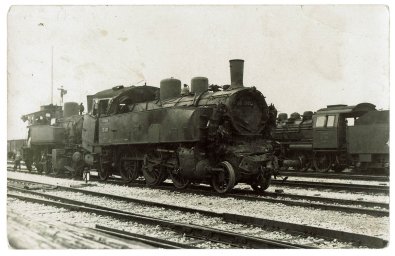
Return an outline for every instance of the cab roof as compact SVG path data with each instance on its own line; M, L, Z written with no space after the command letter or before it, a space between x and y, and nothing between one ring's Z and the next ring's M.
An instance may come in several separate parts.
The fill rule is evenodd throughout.
M371 111L376 110L375 105L370 103L361 103L353 106L341 105L328 105L327 108L323 108L317 111L317 114L344 114L352 116L355 115L360 115L367 112Z

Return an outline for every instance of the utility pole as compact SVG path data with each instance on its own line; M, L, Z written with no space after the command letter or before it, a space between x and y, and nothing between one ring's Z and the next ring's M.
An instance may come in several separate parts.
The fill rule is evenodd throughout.
M53 104L53 48L54 48L52 45L51 50L51 104Z

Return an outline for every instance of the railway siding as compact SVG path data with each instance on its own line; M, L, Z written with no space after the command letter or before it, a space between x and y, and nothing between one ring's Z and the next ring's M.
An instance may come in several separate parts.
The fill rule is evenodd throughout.
M147 225L154 225L173 230L182 234L186 234L188 236L204 239L215 242L219 242L227 244L235 245L240 247L255 248L312 248L309 246L300 245L300 243L291 243L257 237L250 236L223 230L219 230L208 226L203 226L192 224L186 224L178 223L173 221L150 217L145 215L134 214L102 207L97 208L95 205L78 203L78 204L63 203L58 201L49 201L44 199L21 195L13 194L9 194L9 197L31 202L54 206L63 208L74 211L82 211L99 215L107 216L111 218L119 219L119 220L136 222Z
M340 240L350 237L348 241L358 241L362 244L366 244L370 247L380 247L383 240L379 238L375 238L367 239L363 234L359 235L357 239L346 232L341 232L335 230L328 232L325 227L321 228L319 226L307 228L306 224L302 225L296 223L282 222L278 220L262 219L250 216L251 217L242 216L235 214L211 214L211 216L213 215L219 218L222 218L228 221L237 222L250 225L254 224L259 226L274 229L287 229L292 232L308 234L324 234L320 236L322 237L325 233L328 238ZM77 197L78 200L89 202L96 202L102 205L111 205L113 209L120 209L132 211L139 214L144 214L146 210L149 212L156 211L160 215L164 212L168 213L170 208L177 209L177 207L171 206L166 208L165 205L158 203L156 207L149 206L149 207L140 206L136 205L136 202L145 203L140 200L135 201L131 200L132 204L130 202L126 204L117 202L113 200L104 199L105 195L100 194L94 197L84 195L84 192L78 192L73 196L69 194L68 198ZM52 190L47 192L54 195L62 195L63 191ZM170 214L170 218L174 218L178 219L181 214L175 213ZM182 219L189 220L196 219L196 216L192 215L193 216L187 216ZM217 218L217 221L206 223L209 226L216 225L219 221ZM118 196L108 195L107 198L119 198L116 201L122 200ZM243 204L242 200L232 201L236 205ZM210 212L198 210L197 212L204 214L210 213ZM288 207L288 212L296 209ZM193 212L194 210L189 208L188 212ZM198 221L204 217L200 216L199 215ZM90 189L98 187L86 187ZM270 204L264 208L270 208ZM178 210L182 210L182 208L178 206ZM157 211L153 209L157 207ZM367 241L371 241L371 243L367 243ZM273 208L276 205L272 205ZM99 196L100 199L96 198Z

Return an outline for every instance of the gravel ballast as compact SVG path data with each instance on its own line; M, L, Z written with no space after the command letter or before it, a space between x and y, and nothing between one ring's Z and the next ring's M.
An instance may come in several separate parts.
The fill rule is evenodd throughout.
M91 213L70 211L68 210L51 206L47 206L40 204L27 202L17 199L8 199L8 210L23 216L33 218L38 221L42 220L49 221L59 221L75 225L86 228L94 228L96 224L112 228L119 229L129 232L158 238L180 243L189 244L187 243L196 242L195 246L199 248L209 248L213 249L218 248L232 248L228 245L219 243L215 243L208 241L200 242L200 240L193 239L169 230L162 229L161 227L136 223L131 221L122 221L114 219L110 217L97 215Z
M282 204L263 202L254 202L239 200L232 198L227 198L207 197L190 193L182 193L146 188L137 188L100 183L92 182L97 186L86 187L85 189L93 191L146 200L192 208L211 211L222 213L223 212L289 222L314 226L379 237L384 239L388 239L388 235L389 217L374 217L362 214L354 214L320 210L316 210L309 208L294 206L287 206ZM61 185L65 186L82 184L82 182L78 181L17 173L9 173L9 178L15 178L28 179L34 181ZM358 193L357 197L363 196Z

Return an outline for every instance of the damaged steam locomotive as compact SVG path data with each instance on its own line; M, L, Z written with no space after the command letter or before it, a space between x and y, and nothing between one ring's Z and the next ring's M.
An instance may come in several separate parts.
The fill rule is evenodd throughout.
M96 169L101 180L106 180L111 174L118 174L127 182L131 182L139 177L143 176L148 186L157 186L169 177L176 188L184 188L192 182L210 184L218 193L224 193L230 190L239 182L248 183L254 190L263 191L269 186L272 175L279 169L270 138L271 129L276 125L276 108L272 105L268 106L262 93L254 87L244 87L243 82L244 60L230 60L231 85L221 87L209 84L206 77L194 77L191 82L191 92L181 93L181 81L173 78L161 80L160 88L149 86L118 86L87 96L88 114L78 116L78 104L73 102L64 103L64 107L50 105L42 107L41 111L26 115L22 118L29 121L28 143L23 152L25 163L30 171L34 165L39 172L69 173L75 177L81 177L84 170Z

